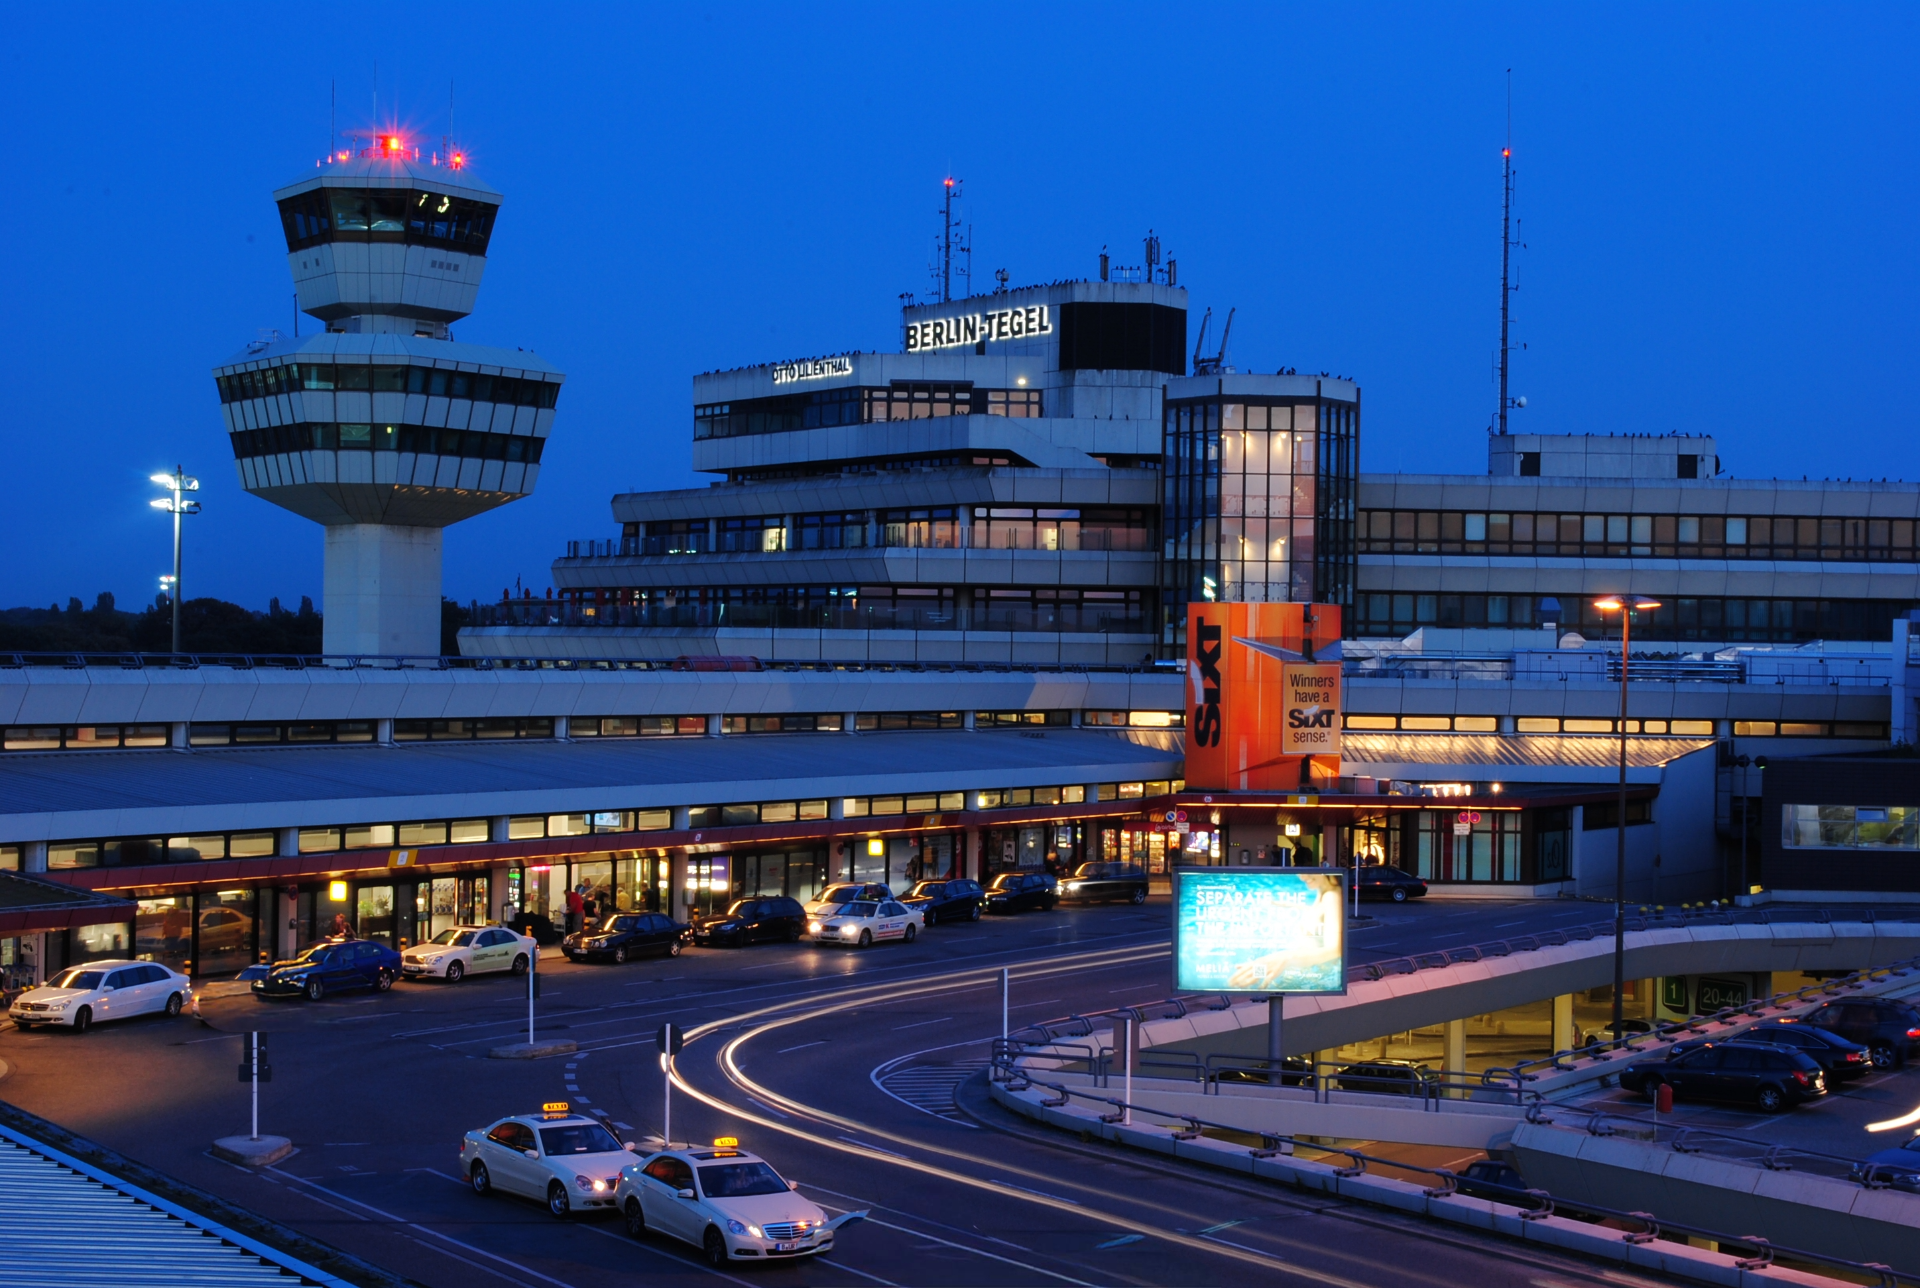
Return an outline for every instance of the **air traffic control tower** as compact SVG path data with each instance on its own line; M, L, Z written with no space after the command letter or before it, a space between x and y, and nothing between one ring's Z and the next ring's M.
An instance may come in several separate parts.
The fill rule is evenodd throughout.
M325 526L324 650L337 655L439 655L442 535L444 527L532 493L563 375L532 353L456 343L448 326L472 312L502 194L471 175L460 152L426 154L401 134L381 134L364 148L334 152L309 176L276 192L299 309L325 325L321 334L259 342L214 370L242 484L247 490Z

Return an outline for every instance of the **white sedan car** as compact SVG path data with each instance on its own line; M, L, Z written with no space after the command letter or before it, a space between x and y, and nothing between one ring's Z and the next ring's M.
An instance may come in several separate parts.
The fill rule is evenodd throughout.
M410 979L437 977L456 983L466 975L494 971L509 971L516 976L525 974L533 957L536 942L533 938L499 926L456 926L443 931L430 940L408 949L402 955L402 975Z
M719 1138L711 1149L686 1148L661 1151L622 1170L617 1198L629 1233L638 1238L657 1231L701 1248L710 1264L717 1267L734 1260L777 1260L809 1256L832 1250L836 1230L866 1218L866 1211L850 1212L830 1220L821 1208L794 1192L796 1185L781 1178L767 1162L737 1147L736 1139Z
M192 982L187 976L156 963L107 960L66 968L42 986L23 992L9 1007L9 1017L21 1031L42 1024L62 1025L84 1033L94 1022L154 1013L176 1016L192 999Z
M475 1194L486 1195L495 1190L544 1201L552 1214L563 1219L576 1210L615 1208L622 1170L633 1162L634 1144L621 1144L601 1122L572 1113L564 1101L545 1105L540 1113L506 1117L484 1130L470 1131L464 1135L460 1153L461 1165Z
M924 912L916 907L911 908L891 899L877 901L860 900L843 904L835 911L824 913L811 919L808 924L808 934L817 942L847 944L867 948L877 941L895 939L911 943L925 926Z

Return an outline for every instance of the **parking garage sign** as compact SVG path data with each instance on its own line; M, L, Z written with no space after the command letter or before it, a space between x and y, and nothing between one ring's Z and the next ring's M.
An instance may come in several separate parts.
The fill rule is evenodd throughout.
M1174 919L1174 986L1177 991L1237 994L1345 993L1345 967L1343 870L1276 867L1176 867L1172 872Z

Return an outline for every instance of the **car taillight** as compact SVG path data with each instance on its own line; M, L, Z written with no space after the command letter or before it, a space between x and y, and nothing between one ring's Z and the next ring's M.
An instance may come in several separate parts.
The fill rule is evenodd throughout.
M1804 1071L1794 1070L1792 1075L1794 1079L1800 1086L1805 1087L1810 1086L1808 1076Z
M1909 1039L1920 1040L1920 1027L1911 1028L1906 1031L1906 1035Z
M1861 1051L1852 1051L1846 1053L1845 1058L1847 1062L1864 1062L1865 1058L1865 1053Z

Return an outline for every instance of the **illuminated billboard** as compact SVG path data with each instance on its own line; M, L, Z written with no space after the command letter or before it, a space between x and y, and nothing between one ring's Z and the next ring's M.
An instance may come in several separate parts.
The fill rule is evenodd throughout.
M1345 993L1345 906L1342 870L1280 867L1177 867L1172 872L1174 988L1182 992L1262 994Z
M1188 604L1187 658L1188 704L1185 778L1189 788L1205 790L1297 792L1322 790L1340 775L1341 721L1340 608L1331 605L1214 603L1202 602Z

